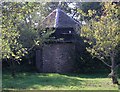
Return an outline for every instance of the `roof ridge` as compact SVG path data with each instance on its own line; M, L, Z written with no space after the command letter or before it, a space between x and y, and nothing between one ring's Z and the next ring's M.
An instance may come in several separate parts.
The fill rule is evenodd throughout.
M57 8L54 10L43 20L42 25L45 27L52 27L56 28L61 27L75 27L80 25L80 23L78 22L73 18L68 15L62 10L59 8Z

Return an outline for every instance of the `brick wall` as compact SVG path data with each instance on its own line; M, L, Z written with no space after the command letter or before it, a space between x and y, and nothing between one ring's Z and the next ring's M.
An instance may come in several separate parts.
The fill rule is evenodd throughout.
M51 44L46 44L43 46L42 53L42 62L43 62L42 66L43 64L42 68L43 72L50 72L55 73L53 72L62 73L66 73L73 72L74 68L74 65L75 55L76 57L75 52L75 45L72 43L53 43ZM40 63L39 65L41 65Z

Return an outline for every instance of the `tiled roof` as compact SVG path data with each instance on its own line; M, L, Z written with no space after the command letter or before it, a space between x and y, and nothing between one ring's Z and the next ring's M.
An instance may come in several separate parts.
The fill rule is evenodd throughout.
M75 27L80 25L79 22L76 21L65 13L64 11L58 8L56 9L52 12L43 20L42 25L43 27L48 28L72 28L70 27L74 28L75 28Z

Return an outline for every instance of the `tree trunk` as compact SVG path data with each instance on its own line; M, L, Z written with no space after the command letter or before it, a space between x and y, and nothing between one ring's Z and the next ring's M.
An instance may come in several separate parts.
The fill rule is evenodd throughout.
M111 64L112 62L111 69L111 74L110 72L109 77L113 78L112 79L112 83L115 84L119 85L117 77L117 71L115 69L116 64L114 59L114 55L112 55L111 58Z

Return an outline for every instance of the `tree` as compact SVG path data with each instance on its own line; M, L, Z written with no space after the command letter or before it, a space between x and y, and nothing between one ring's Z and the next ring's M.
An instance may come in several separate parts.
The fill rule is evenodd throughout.
M35 44L34 40L38 40L37 37L35 39L31 39L33 38L28 36L32 36L31 35L37 36L38 32L38 30L35 31L35 25L36 23L40 24L40 22L43 18L41 14L41 16L38 15L38 16L33 15L42 12L42 8L41 10L42 4L34 2L22 2L24 3L18 2L4 2L1 4L2 8L2 31L1 29L2 35L2 44L0 44L0 45L2 48L2 59L10 60L10 63L12 71L12 76L15 76L15 72L14 65L16 60L17 62L21 61L23 56L24 56L29 53L27 52L34 46L32 45L36 45L36 42ZM29 41L25 41L25 39L23 39L28 37L29 38ZM28 47L28 44L30 41L31 43ZM22 33L24 29L24 36ZM24 26L21 25L24 24Z
M10 59L11 63L10 61L11 64L10 64L12 68L12 76L15 76L14 65L14 61L19 60L21 60L21 57L24 56L24 53L28 53L26 51L26 48L23 48L21 44L18 43L18 40L20 35L19 34L19 30L18 32L17 27L20 21L22 16L20 14L19 16L19 12L17 15L17 11L20 12L17 10L16 9L18 8L12 8L15 7L19 7L18 4L13 3L9 3L6 2L2 3L2 15L3 13L2 20L2 32L1 30L2 34L2 47L1 45L2 49L2 59Z
M93 11L89 10L88 13L89 16L92 17L94 16L95 17L88 21L87 21L85 25L82 26L81 31L81 36L86 37L85 42L88 42L90 46L88 48L87 46L87 51L89 51L93 56L98 58L99 59L111 69L111 73L109 75L112 79L113 84L117 84L119 85L117 78L117 69L120 65L120 62L117 63L115 60L116 55L118 54L118 50L120 47L118 47L118 45L120 41L120 35L119 20L120 16L119 15L119 11L120 7L117 4L113 3L105 3L103 9L104 10L102 16L95 16L95 11ZM110 63L109 61L110 59Z
M84 2L81 2L81 6L80 4L79 7L82 11L83 9L83 12L88 13L88 10L96 10L97 11L97 15L101 15L102 11L101 13L102 8L101 10L102 6L102 3L98 2L86 2L88 3Z

